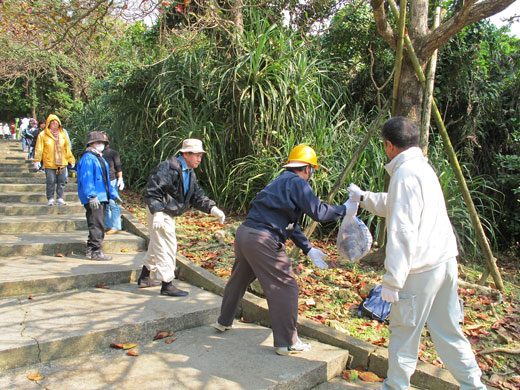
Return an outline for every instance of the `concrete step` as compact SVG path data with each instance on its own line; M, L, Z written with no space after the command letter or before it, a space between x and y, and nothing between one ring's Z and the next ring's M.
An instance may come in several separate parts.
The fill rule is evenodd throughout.
M172 330L176 331L209 324L215 321L220 305L220 297L182 282L175 284L190 293L187 297L181 298L161 296L159 288L140 289L134 284L111 285L109 289L99 288L33 296L31 300L19 298L5 298L0 301L0 371L54 360L107 349L111 343L151 340L159 330Z
M51 364L42 364L26 369L5 373L0 381L0 388L69 390L74 389L90 390L99 389L159 389L182 390L258 390L262 389L283 390L290 389L295 390L308 389L338 374L343 368L349 352L311 340L313 350L292 357L274 355L271 330L257 325L238 323L233 330L220 334L209 325L177 331L175 343L166 344L164 340L150 341L151 337L143 340L136 349L140 355L135 357L127 356L124 351L112 349L86 356L77 356L71 359L55 361ZM38 371L45 378L36 384L29 381L25 376ZM133 335L119 341L137 341ZM150 300L145 304L149 306L154 300Z
M11 160L7 162L0 162L0 170L6 170L4 171L13 170L24 170L28 168L32 168L33 166L31 162L29 161L22 160L18 161L14 160Z
M35 175L31 177L24 176L20 177L14 176L7 177L0 175L0 182L6 184L44 184L46 183L46 179L44 174L39 174L41 175ZM70 183L71 179L69 176L69 181Z
M51 207L47 206L47 202L39 203L25 203L20 202L6 203L0 203L0 215L16 215L20 216L25 215L69 215L81 213L85 214L85 207L82 205L77 198L76 201L69 202L64 206L53 206Z
M4 180L0 179L0 193L26 192L30 193L34 193L36 192L41 193L45 193L46 187L45 180L43 180L43 183L5 183ZM77 185L74 183L69 183L68 181L64 191L71 192L77 191Z
M0 234L0 257L46 255L55 256L59 254L66 256L73 254L83 254L85 250L88 235L88 231L71 231L73 232L53 233L44 233ZM146 249L145 239L126 232L121 232L113 235L107 235L103 241L102 248L105 253L119 253L129 251L133 252Z
M27 257L12 257L8 259L0 259L0 265L2 272L0 276L0 298L19 296L26 296L77 289L92 288L97 284L110 285L126 283L134 283L139 276L142 268L145 251L134 253L120 253L110 254L114 258L110 261L100 262L87 259L81 254L62 257L40 255Z
M26 170L18 171L19 170L13 171L1 171L0 169L0 181L5 177L24 177L28 178L35 177L45 177L45 173L43 172L37 172L32 168L27 168Z
M335 377L327 382L320 384L312 389L315 390L382 390L382 382L365 382L360 379L358 379L352 382L348 382L340 377ZM418 387L410 386L409 389L419 389Z
M47 232L65 232L77 230L88 230L88 227L85 214L86 213L70 214L66 211L64 215L57 214L44 216L40 215L32 216L25 216L23 219L18 216L4 216L0 215L0 234L12 234L38 232L44 233ZM61 208L61 206L53 206L57 208Z
M0 203L19 202L47 204L47 198L44 191L41 193L13 192L0 192ZM69 191L64 193L64 200L67 202L75 202L79 201L77 192Z

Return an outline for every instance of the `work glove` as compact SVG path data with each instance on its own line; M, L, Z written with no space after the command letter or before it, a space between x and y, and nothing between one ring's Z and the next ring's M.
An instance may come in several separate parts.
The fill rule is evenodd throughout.
M323 260L329 257L325 253L318 249L313 248L306 254L308 255L315 266L322 269L328 269L328 264Z
M388 302L393 303L399 301L399 298L398 291L388 287L383 284L382 286L381 295L382 300Z
M33 165L36 170L38 171L41 167L41 163L39 162L35 162Z
M93 197L89 199L89 202L90 208L94 210L100 208L101 204L98 198L97 197Z
M122 177L120 178L119 178L117 182L117 186L119 191L123 191L123 190L125 186L124 182Z
M164 213L160 211L157 212L153 214L153 219L152 226L154 230L166 230L166 224L164 218Z
M71 163L70 166L71 169L74 169L75 165L75 163Z
M363 201L366 196L366 192L361 190L356 184L352 183L348 186L347 190L349 191L349 199L350 199L355 202L359 202Z
M215 206L213 206L210 211L210 214L218 218L220 224L223 224L225 220L225 216L224 212L217 207Z
M353 201L353 200L349 198L344 204L344 205L346 208L346 216L348 216L352 217L356 215L358 210L359 204L357 201Z

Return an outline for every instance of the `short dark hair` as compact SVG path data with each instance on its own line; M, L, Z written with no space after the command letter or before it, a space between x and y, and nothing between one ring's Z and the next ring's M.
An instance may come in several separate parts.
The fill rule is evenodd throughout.
M419 140L420 132L418 126L410 119L400 116L396 116L386 121L382 126L381 135L383 139L389 141L398 148L405 149L419 145Z

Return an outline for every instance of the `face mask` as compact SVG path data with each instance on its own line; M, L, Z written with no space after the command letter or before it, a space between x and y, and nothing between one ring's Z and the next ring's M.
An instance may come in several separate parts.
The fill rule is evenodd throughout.
M105 146L104 144L98 143L100 144L95 144L94 147L97 151L101 153L104 150Z

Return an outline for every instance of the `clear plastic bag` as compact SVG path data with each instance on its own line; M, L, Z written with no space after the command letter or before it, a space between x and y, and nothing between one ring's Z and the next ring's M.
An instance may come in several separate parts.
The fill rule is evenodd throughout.
M351 262L359 262L360 259L370 252L373 239L369 230L365 224L358 218L354 216L346 216L343 220L338 233L336 244L341 258L345 259Z

